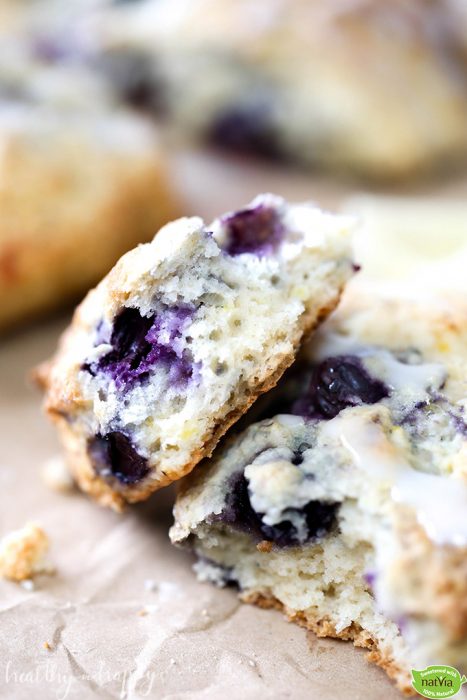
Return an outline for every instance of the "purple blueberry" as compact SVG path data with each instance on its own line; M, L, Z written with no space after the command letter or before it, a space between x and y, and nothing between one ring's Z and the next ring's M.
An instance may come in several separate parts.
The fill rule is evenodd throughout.
M196 368L183 350L177 349L176 340L180 337L183 330L189 323L194 311L193 307L182 306L168 309L156 316L143 317L137 308L128 308L122 310L115 319L109 343L113 348L94 363L85 363L82 367L94 376L101 373L108 375L113 379L118 389L129 389L138 381L142 382L147 379L154 366L162 364L167 368L169 381L173 384L186 382L192 377Z
M293 413L313 418L330 419L336 417L344 408L365 404L373 404L390 395L389 389L383 382L370 376L359 357L353 356L335 356L325 360L313 369L307 394L296 401L291 409Z
M225 110L218 114L211 125L208 137L213 144L242 153L251 153L275 159L279 154L279 149L277 135L270 119L270 110L266 102L248 103L228 106Z
M335 523L337 507L337 503L325 503L317 501L311 501L302 509L291 508L284 513L284 520L272 526L265 524L262 519L264 514L255 512L251 504L248 489L248 482L243 473L237 473L231 478L225 506L221 514L213 517L213 520L219 520L237 529L246 532L256 540L259 541L264 539L272 542L279 547L297 546L310 542L330 531ZM300 539L296 528L286 514L290 516L297 514L303 516L308 530L304 540Z
M134 50L125 52L118 50L108 52L100 56L96 63L96 68L104 74L124 101L133 107L155 113L163 114L166 110L165 90L163 86L162 81L157 72L157 67L153 59L147 53Z
M147 460L139 454L129 438L123 432L115 431L104 435L97 435L88 443L88 453L96 473L102 477L114 477L124 484L134 484L142 480L149 472Z
M226 252L233 256L245 253L252 253L259 256L264 256L272 253L280 244L284 235L284 228L277 210L265 205L259 205L254 207L245 209L237 212L224 218L223 223L225 227L227 237Z

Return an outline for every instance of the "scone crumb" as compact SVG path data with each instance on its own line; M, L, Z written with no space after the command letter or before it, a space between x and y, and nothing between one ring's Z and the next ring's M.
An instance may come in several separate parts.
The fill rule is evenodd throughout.
M142 609L138 611L138 616L147 616L148 614L148 610L146 609Z
M258 543L256 547L258 551L266 553L270 552L272 549L272 542L267 540L262 540L262 541Z
M37 523L28 523L22 529L14 531L4 537L0 542L0 576L18 582L25 582L38 573L49 571L45 564L44 558L49 546L49 540L43 529Z
M43 648L48 651L52 651L53 649L51 645L50 645L48 641L45 641L43 644Z
M70 493L75 489L75 484L70 472L68 469L64 460L61 456L57 455L49 459L45 462L41 471L41 476L45 484L51 489L60 493Z

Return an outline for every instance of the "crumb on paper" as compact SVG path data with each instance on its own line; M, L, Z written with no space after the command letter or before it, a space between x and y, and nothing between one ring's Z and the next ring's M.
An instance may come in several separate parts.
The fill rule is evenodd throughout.
M148 610L146 609L142 609L138 611L138 615L140 616L144 616L148 615Z
M45 462L41 471L41 476L45 484L52 490L62 493L71 493L75 487L74 481L65 463L64 459L60 456L56 456L49 459Z
M44 559L49 547L49 540L43 529L37 523L28 523L21 529L11 532L0 541L0 576L18 582L25 582L30 579L36 574L51 570L46 565Z
M43 644L43 648L48 651L52 651L53 649L49 642L47 641L46 640Z

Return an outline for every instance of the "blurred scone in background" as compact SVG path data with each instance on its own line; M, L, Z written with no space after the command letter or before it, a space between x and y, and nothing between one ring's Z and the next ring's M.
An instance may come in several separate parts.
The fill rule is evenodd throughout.
M255 193L249 175L252 164L262 191L282 183L290 197L297 176L301 184L297 199L319 197L323 190L336 205L359 190L386 190L397 196L441 189L449 179L463 182L467 152L467 16L461 0L336 0L327 3L301 0L137 0L129 3L106 0L31 0L27 2L0 2L0 331L80 297L103 276L123 252L152 237L164 222L194 210L184 193L176 156L185 150L217 159L215 169L198 169L197 160L190 161L188 180L204 193L213 215L225 206L215 207L218 195L232 207ZM425 209L423 197L416 199L418 220L433 220L433 203ZM385 219L392 222L393 203L399 218L398 197L384 199ZM227 150L236 155L234 175L224 181L222 174L232 172ZM436 258L438 234L432 234L432 250ZM460 216L462 208L453 207L450 218ZM394 237L386 224L385 244ZM374 249L379 234L372 234Z

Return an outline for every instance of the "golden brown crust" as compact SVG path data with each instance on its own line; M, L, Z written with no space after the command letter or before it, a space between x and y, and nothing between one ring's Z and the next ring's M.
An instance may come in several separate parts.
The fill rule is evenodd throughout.
M74 127L52 122L39 135L25 127L24 133L3 134L5 140L1 168L9 177L3 177L0 186L0 206L2 213L0 224L0 332L25 320L73 301L105 274L124 252L139 243L150 239L161 225L179 212L167 178L166 168L157 143L148 137L147 150L143 152L139 143L137 149L105 148L92 131L92 123ZM142 127L138 120L134 128Z
M411 685L410 677L405 669L401 668L387 653L378 648L377 642L359 625L354 623L337 633L335 626L328 618L310 614L303 611L298 612L290 610L276 598L270 594L255 592L240 593L241 600L246 603L255 605L264 609L274 609L284 613L288 620L297 624L311 631L319 637L329 637L353 642L356 647L364 648L369 650L365 658L381 667L391 679L395 681L399 689L407 696L414 696L415 692Z
M50 375L51 365L47 363L39 367L36 373L36 380L43 387L50 390L45 406L46 411L57 427L64 447L70 469L80 488L94 498L99 504L110 507L117 511L122 511L126 503L135 503L145 499L152 493L191 472L202 459L211 455L220 439L228 430L248 409L260 395L274 387L287 368L292 364L302 341L337 305L340 297L340 291L336 291L336 295L326 308L320 309L318 315L309 314L303 318L303 326L292 340L294 351L284 357L274 372L259 384L243 387L239 403L222 419L214 417L211 430L200 441L200 447L192 453L190 462L178 469L176 476L167 474L159 475L158 479L144 482L138 486L126 488L124 492L118 490L118 484L114 482L115 488L96 474L88 457L85 437L80 432L79 427L75 430L67 418L67 404L71 406L79 398L63 392L54 384L50 385ZM62 345L67 341L62 338Z

